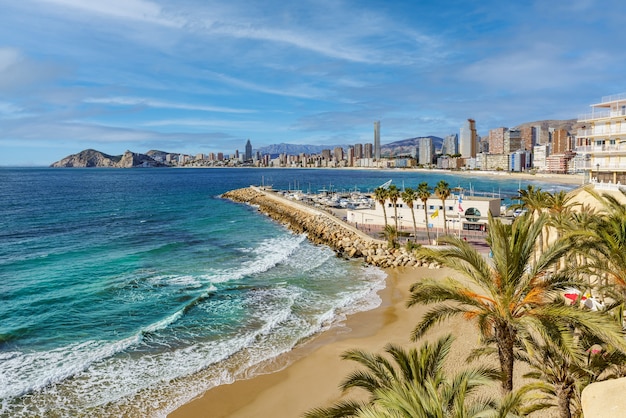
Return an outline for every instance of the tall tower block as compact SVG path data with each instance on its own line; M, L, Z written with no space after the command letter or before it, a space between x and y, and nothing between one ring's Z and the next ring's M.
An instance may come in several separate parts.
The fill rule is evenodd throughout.
M374 159L376 160L380 160L381 156L380 135L380 121L376 121L375 123L374 121Z
M460 129L459 142L459 151L463 158L472 158L476 157L476 141L477 137L475 125L475 120L469 118Z

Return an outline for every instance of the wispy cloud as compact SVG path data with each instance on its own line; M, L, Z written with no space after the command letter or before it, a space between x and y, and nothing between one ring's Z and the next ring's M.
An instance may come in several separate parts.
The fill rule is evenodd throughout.
M109 97L107 98L88 98L84 99L85 103L101 104L123 106L143 106L155 108L190 110L209 112L230 113L254 113L254 110L246 109L201 105L185 103L178 103L147 98L131 97Z
M182 19L164 14L161 6L153 2L142 0L115 0L99 1L77 0L39 0L39 1L57 6L64 7L102 16L111 18L132 20L172 27L181 27L186 23Z

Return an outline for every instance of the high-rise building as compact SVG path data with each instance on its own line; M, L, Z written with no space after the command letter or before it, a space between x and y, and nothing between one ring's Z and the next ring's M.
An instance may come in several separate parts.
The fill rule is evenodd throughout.
M523 145L521 135L521 131L514 129L510 129L505 132L504 137L504 153L509 154L519 150L523 149Z
M434 148L432 138L429 137L419 138L419 158L418 163L424 165L428 165L432 164L434 153Z
M373 146L371 143L368 143L364 144L364 153L363 158L370 159L373 157Z
M528 126L521 128L521 133L522 143L525 149L523 150L532 151L537 142L536 127L532 126Z
M547 144L549 143L550 135L548 130L539 125L534 126L535 130L536 145L540 145Z
M252 146L250 140L248 139L245 146L245 150L244 159L245 161L249 161L252 160Z
M463 158L475 158L476 156L477 140L475 124L475 120L471 119L467 119L467 120L461 128L459 138L459 152Z
M357 159L363 158L363 145L359 143L354 145L354 158Z
M344 152L342 147L335 147L333 151L333 155L336 162L339 162L343 160L344 158Z
M374 121L374 157L376 160L380 160L381 156L380 134L380 121L376 121L375 123Z
M504 127L498 127L500 128L491 129L489 132L489 154L504 154L505 152L504 147L505 133L508 132L508 128Z
M569 132L565 129L555 129L552 134L552 154L563 154L567 151L571 150L569 142Z
M458 134L452 134L445 137L442 144L442 149L441 153L444 155L454 155L458 153Z

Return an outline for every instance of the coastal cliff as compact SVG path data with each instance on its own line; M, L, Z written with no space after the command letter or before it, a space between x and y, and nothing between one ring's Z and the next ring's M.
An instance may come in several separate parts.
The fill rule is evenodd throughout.
M273 192L254 187L234 190L225 193L221 196L236 202L245 203L258 207L258 210L275 220L285 225L296 233L306 233L309 240L316 244L321 244L329 246L339 255L349 258L362 258L366 263L383 268L405 266L411 266L418 267L426 264L404 248L389 248L386 241L375 239L359 231L350 225L325 212L284 198Z

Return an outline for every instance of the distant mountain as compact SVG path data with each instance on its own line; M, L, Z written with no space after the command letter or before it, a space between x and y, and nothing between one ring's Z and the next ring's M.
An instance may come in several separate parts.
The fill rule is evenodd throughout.
M346 152L351 145L320 145L290 144L282 143L263 147L256 149L262 154L270 154L273 158L283 153L288 155L311 154L320 154L324 149L328 149L332 150L337 147L342 147ZM414 155L417 146L421 137L415 137L381 145L381 152L382 156ZM444 139L434 136L427 136L432 138L435 148L440 148Z
M565 129L571 133L575 133L578 128L578 123L576 119L569 119L567 120L546 120L531 122L527 122L519 125L514 128L516 129L520 129L525 127L540 126L545 129L553 128L556 129Z
M70 155L52 164L51 167L101 167L122 168L145 167L162 167L166 165L157 161L145 154L134 153L130 151L126 151L123 155L116 156L112 156L93 149L88 149L75 154Z
M275 144L263 147L257 149L262 155L269 154L273 157L275 157L281 154L294 155L298 155L302 153L307 154L320 154L324 149L328 149L332 150L337 147L341 147L346 151L349 145L315 145L293 144L282 143L280 144Z
M443 142L442 138L434 136L427 136L425 137L416 137L397 141L387 144L381 145L381 156L415 156L417 148L422 138L431 138L435 149L440 149Z

